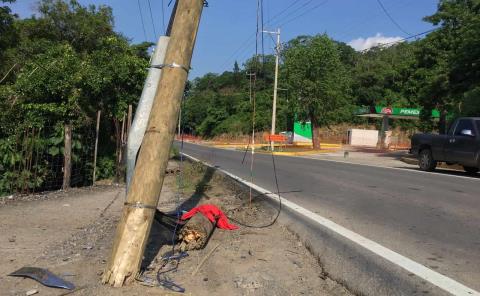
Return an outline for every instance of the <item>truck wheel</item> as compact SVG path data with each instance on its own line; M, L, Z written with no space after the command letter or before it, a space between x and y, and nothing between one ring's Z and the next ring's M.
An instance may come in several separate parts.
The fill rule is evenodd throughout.
M437 164L437 162L433 159L432 154L430 149L425 149L421 151L419 155L419 166L421 170L426 171L432 171L436 168Z
M471 167L465 166L463 167L465 171L469 174L473 175L477 173L479 170L479 168L475 167Z

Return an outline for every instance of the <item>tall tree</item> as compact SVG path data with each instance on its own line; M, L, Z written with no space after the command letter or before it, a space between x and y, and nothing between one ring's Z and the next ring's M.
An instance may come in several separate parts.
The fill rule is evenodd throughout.
M37 20L35 17L25 24L25 33L37 39L47 39L52 41L67 42L79 52L92 51L97 47L103 38L114 35L113 26L113 16L111 8L103 5L97 6L93 5L83 6L76 0L62 1L64 0L41 0L39 4L39 10L40 16Z
M400 107L411 107L415 105L416 101L408 84L413 74L412 72L416 61L413 52L414 45L405 43L385 48L374 48L359 54L353 71L354 77L354 92L357 104L367 106L382 105Z
M301 36L289 42L284 53L285 66L288 76L289 88L296 99L299 112L298 119L306 121L311 120L313 146L316 150L320 148L320 128L329 125L340 122L350 116L351 107L350 92L350 80L344 65L341 60L341 52L338 45L326 35L311 36Z
M456 92L463 92L476 87L480 81L480 42L478 37L480 33L480 1L476 0L441 0L438 7L438 11L431 16L425 18L425 20L440 27L436 32L432 33L429 37L439 38L439 35L443 35L446 40L450 43L451 57L448 64L451 68L450 79Z
M233 71L234 73L238 73L240 72L240 68L237 61L235 61Z
M419 102L424 108L423 119L428 122L431 109L436 108L440 109L441 115L439 126L440 133L444 133L446 129L446 117L447 113L457 114L462 113L462 102L470 102L469 100L465 101L465 92L471 91L475 94L474 90L480 81L480 67L478 62L480 58L479 42L477 37L480 32L480 2L476 0L443 0L439 2L437 13L424 19L440 27L419 42L419 49L417 53L418 65L417 77L423 82L419 92Z
M6 73L12 65L3 62L5 59L5 50L12 47L16 46L18 39L18 35L16 30L14 26L14 22L18 15L13 14L11 10L8 6L0 6L0 61L3 63L0 63L0 82ZM15 2L15 0L0 0L3 3L10 3Z

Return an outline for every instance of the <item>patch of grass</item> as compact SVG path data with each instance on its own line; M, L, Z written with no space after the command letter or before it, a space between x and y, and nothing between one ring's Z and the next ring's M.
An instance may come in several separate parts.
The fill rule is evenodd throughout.
M199 182L201 177L202 177L206 170L202 164L196 163L184 162L182 167L182 171L176 176L176 181L177 189L180 189L184 191L191 192L197 191L197 186Z
M178 148L174 146L173 145L170 151L170 158L177 159L181 158L180 157L180 153Z

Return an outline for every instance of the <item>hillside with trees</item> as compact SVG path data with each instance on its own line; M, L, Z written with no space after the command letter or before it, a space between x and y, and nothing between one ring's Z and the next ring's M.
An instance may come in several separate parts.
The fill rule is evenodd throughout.
M434 15L425 17L425 21L434 24L437 28L419 40L409 39L399 43L375 47L358 53L347 44L336 41L324 34L313 36L300 36L283 44L280 69L280 87L289 91L279 92L278 121L278 131L291 131L293 120L312 121L314 142L318 137L319 129L341 123L357 123L367 121L354 117L354 111L359 107L376 105L422 109L421 122L415 123L398 120L396 124L425 131L445 131L447 120L461 115L480 116L479 68L480 64L480 42L477 37L480 33L480 1L442 0L438 6L438 10ZM193 81L185 105L185 124L187 132L206 137L216 136L225 133L249 133L252 128L252 106L249 96L249 73L257 72L256 89L256 131L267 131L270 126L273 90L274 56L259 56L250 58L240 69L236 61L233 70L218 74L210 73ZM441 114L440 122L434 123L430 117L432 109L438 109Z

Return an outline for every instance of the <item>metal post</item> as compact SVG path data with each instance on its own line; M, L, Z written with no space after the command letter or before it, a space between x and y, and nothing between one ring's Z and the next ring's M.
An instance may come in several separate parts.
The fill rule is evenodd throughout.
M127 147L127 190L128 190L133 174L136 162L137 154L142 142L145 132L153 103L153 101L163 70L161 69L151 67L149 70L140 99L139 103L137 107L131 128L129 132ZM151 65L159 65L164 63L165 54L171 37L161 36L158 41L157 45L151 59Z

